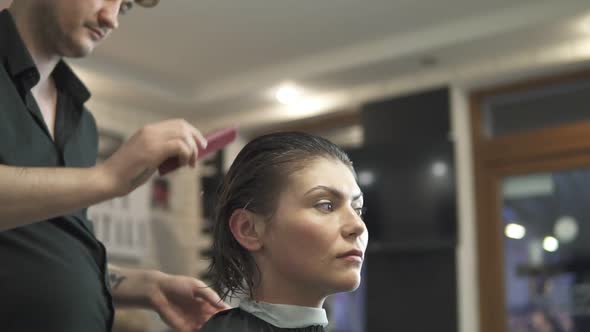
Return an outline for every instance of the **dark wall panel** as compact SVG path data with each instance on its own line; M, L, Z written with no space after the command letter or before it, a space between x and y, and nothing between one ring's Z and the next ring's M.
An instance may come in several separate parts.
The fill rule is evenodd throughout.
M364 193L367 210L365 218L370 233L370 242L366 260L367 284L367 332L392 331L426 331L457 332L457 296L455 251L457 236L454 148L450 133L450 101L448 88L443 88L411 95L371 103L364 106L362 112L365 141L363 148L349 152L358 172L371 175L373 180L361 185Z
M379 253L369 253L366 260L367 306L367 332L381 332L400 331L419 332L424 331L457 332L457 311L455 268L455 251L451 248L437 250L419 252Z

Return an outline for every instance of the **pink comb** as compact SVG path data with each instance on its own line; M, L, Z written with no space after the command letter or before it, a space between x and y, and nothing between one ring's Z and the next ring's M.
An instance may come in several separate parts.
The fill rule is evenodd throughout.
M197 160L199 160L208 155L219 150L235 140L237 136L237 127L230 127L228 128L220 129L206 136L207 141L208 143L205 149L197 148L199 149L198 153ZM164 161L158 168L160 177L179 168L179 161L175 156Z

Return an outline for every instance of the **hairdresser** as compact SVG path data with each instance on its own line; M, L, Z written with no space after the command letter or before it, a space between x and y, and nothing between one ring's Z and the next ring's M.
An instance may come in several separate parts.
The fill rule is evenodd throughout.
M107 332L112 330L115 308L135 307L153 310L175 331L196 331L214 313L226 307L217 294L198 279L170 275L157 271L125 269L109 265L104 246L94 237L92 223L87 219L86 208L102 201L126 195L146 182L164 161L171 158L183 166L195 167L198 151L208 144L199 131L184 120L172 120L148 125L140 129L105 162L95 166L97 151L97 130L94 118L84 105L91 94L62 58L84 58L117 28L120 15L131 9L134 3L146 7L154 7L158 0L17 0L7 9L0 11L0 263L0 331L89 332Z

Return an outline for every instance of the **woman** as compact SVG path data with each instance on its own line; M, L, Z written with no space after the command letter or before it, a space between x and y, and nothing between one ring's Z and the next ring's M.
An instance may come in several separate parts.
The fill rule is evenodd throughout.
M245 295L239 307L219 313L203 326L203 332L228 331L295 331L307 332L324 331L328 321L322 306L326 297L332 294L356 289L360 282L360 272L368 238L366 227L361 217L363 198L350 160L340 148L325 139L302 133L276 133L257 138L245 146L232 165L219 191L214 232L213 257L210 269L216 288L221 291L222 297Z

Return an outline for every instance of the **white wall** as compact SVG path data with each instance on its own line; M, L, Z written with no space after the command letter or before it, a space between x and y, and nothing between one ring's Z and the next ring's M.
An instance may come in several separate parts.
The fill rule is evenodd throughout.
M150 190L149 186L142 186L130 194L125 197L118 198L97 204L89 208L88 215L94 226L96 237L100 239L108 250L109 261L126 261L133 262L139 266L149 266L154 264L151 262L154 256L151 234L151 212L149 208Z
M479 296L477 278L477 253L475 229L473 159L470 131L470 122L468 102L468 91L456 85L451 87L451 123L453 136L455 143L455 158L457 187L458 245L456 250L457 258L458 312L459 332L479 332Z

